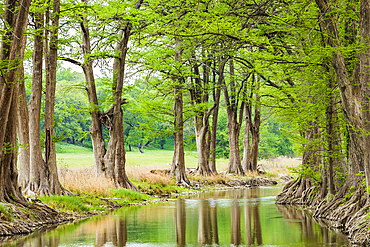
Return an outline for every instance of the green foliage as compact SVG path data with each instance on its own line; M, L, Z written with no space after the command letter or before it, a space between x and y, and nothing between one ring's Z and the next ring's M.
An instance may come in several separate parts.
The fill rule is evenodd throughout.
M298 175L300 177L311 179L314 183L315 185L319 185L321 182L321 174L314 169L316 168L306 165L300 165L300 166L296 168L294 167L288 167L291 173Z
M10 210L7 206L6 204L0 203L0 219L5 221L9 221L9 222L13 221L13 217L14 218Z
M286 127L285 124L281 123L275 118L272 116L267 119L267 121L263 122L261 126L260 134L259 153L259 157L265 159L272 158L280 156L294 156L293 144L291 142L287 137L285 133L286 133L285 129L289 130L290 126Z
M343 202L344 202L350 199L353 195L356 190L356 189L353 185L348 192L344 195Z

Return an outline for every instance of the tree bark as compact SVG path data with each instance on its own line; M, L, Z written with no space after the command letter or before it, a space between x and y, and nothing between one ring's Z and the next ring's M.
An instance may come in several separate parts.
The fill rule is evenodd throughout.
M362 87L362 119L364 131L363 143L364 163L364 167L366 179L366 187L369 188L370 186L370 104L369 106L370 98L370 50L369 46L370 42L370 0L361 0L360 15L360 29L361 43L365 48L360 54L360 84ZM368 199L370 199L370 194L367 192Z
M239 119L238 116L238 104L237 85L235 84L234 71L234 67L233 60L230 60L229 62L231 78L230 81L230 95L226 85L224 85L224 96L226 104L228 120L227 126L228 130L229 140L229 162L227 172L229 173L233 173L237 174L244 175L244 172L242 168L241 163L239 147L239 138L241 123L243 116L244 102L241 103L241 109L239 113Z
M82 33L82 50L84 58L84 64L74 63L81 66L83 70L85 78L86 84L85 89L87 93L88 98L90 107L90 113L92 122L90 128L90 132L92 141L94 157L94 164L95 172L97 176L103 175L106 168L104 161L104 156L106 152L106 148L105 143L103 136L103 132L101 118L102 115L99 109L99 105L96 90L94 73L93 68L93 61L91 57L91 48L89 27L88 20L84 15L83 20L80 24ZM86 4L87 0L83 0Z
M246 103L244 106L245 118L244 125L243 144L244 146L242 164L243 171L246 172L253 169L250 166L250 127L249 112L252 110L248 107L250 106Z
M119 58L114 59L113 70L114 73L113 78L113 88L114 101L110 132L110 139L108 145L107 151L104 157L104 162L107 168L106 171L107 175L115 182L115 186L138 191L138 188L129 181L125 169L125 152L124 143L123 120L123 112L121 107L122 97L122 93L125 69L125 64L129 38L131 34L132 25L131 23L127 23L120 41L115 48L117 53L119 54ZM138 4L139 8L143 0L139 0Z
M250 157L249 170L253 171L257 171L258 156L259 152L260 132L260 121L261 115L260 108L261 110L260 103L260 98L259 93L260 83L257 79L256 85L255 100L255 108L253 124L252 122L252 118L250 110L248 113L248 117L251 135L252 137L252 141ZM254 82L254 75L252 79ZM251 108L246 108L249 109Z
M359 66L355 65L353 72L352 81L345 64L345 59L341 51L338 47L340 47L340 39L336 23L333 16L326 16L322 22L326 30L328 34L327 44L334 48L332 55L332 65L336 74L336 80L339 88L344 117L346 121L348 133L350 138L348 161L349 168L346 182L346 186L342 186L342 192L336 195L341 196L350 187L358 184L356 183L362 179L358 176L359 172L364 170L363 156L361 139L359 135L358 130L362 128L360 120L361 113L360 104L357 102L361 102L361 91L356 73L358 73ZM326 0L315 0L322 14L325 15L332 12L331 7L329 7Z
M46 38L46 43L45 47L47 52L45 52L47 64L46 73L46 85L45 108L45 162L48 168L45 175L48 176L49 183L50 193L55 194L70 194L70 192L63 188L59 181L57 165L56 158L56 150L55 143L52 138L55 136L54 121L55 94L56 86L56 80L57 64L58 56L57 58L58 40L59 19L60 11L60 0L53 0L53 14L51 20L51 24L50 43L48 44ZM49 11L47 11L47 17L49 17ZM49 20L46 22L49 23Z
M0 106L0 130L0 201L4 202L19 203L25 204L26 200L22 194L19 185L18 187L17 156L16 126L17 98L17 69L20 64L19 55L25 48L23 45L23 36L27 24L29 8L31 1L29 0L23 0L17 12L17 17L15 23L13 20L13 13L14 2L10 0L6 4L5 12L7 17L5 20L7 27L12 27L13 33L11 36L3 36L3 42L9 41L10 46L8 54L2 52L2 60L7 64L1 69L6 69L7 74L6 77L1 76L4 83L2 93L1 91ZM18 38L11 40L13 36Z
M210 148L208 140L209 128L209 118L216 105L213 105L210 109L202 107L208 103L209 97L208 89L209 85L209 69L208 71L209 62L206 62L208 66L203 66L203 81L200 77L199 67L198 63L193 66L195 78L191 81L195 82L189 87L191 102L195 110L196 110L194 118L195 131L196 137L196 143L198 158L198 162L197 171L200 175L207 176L213 175L209 165L209 158ZM198 109L201 108L202 110Z
M175 174L176 178L176 182L180 184L184 183L189 186L190 182L186 175L185 170L184 146L183 141L183 107L182 90L177 84L174 89L175 100L174 105L174 125L175 129L174 136L174 152L171 170L171 174Z
M171 174L175 174L177 184L181 184L182 183L188 186L190 182L186 175L185 170L184 146L183 141L183 123L184 125L183 116L183 101L182 86L183 80L182 76L177 78L173 78L174 84L174 145L174 152L171 170ZM178 47L176 51L175 58L175 62L181 62L181 44L179 40L176 40L176 44Z
M216 73L214 70L213 75L213 83L214 87L213 94L213 99L215 106L215 108L212 113L213 114L212 119L211 135L210 146L210 154L209 163L210 169L213 174L217 174L216 163L216 149L217 133L217 129L218 115L220 102L221 90L222 85L224 82L224 71L225 65L227 61L227 58L224 58L220 63L218 70L218 74L217 85L216 82Z
M19 80L18 95L17 120L18 118L17 127L17 132L19 147L18 161L19 165L19 174L18 181L23 190L28 185L30 177L29 175L30 167L30 163L29 130L29 114L27 98L25 86L24 73L23 58L24 60L24 49L23 51L20 55L21 63L20 67L18 69ZM26 42L26 36L23 39L23 45L25 48Z
M333 125L334 118L333 120L334 103L335 105L333 94L332 96L333 84L331 79L329 79L329 83L328 87L330 91L329 94L329 102L326 110L327 124L327 131L328 153L328 167L327 178L325 175L325 178L323 182L326 182L326 178L327 180L328 190L331 195L335 195L334 174L334 156L337 155L334 148L335 144L334 123ZM323 184L326 188L326 184L323 183Z
M40 127L41 101L42 94L43 60L43 54L44 44L43 40L44 32L44 13L38 12L34 13L36 25L35 27L36 33L34 40L33 65L32 86L31 96L29 102L29 122L30 160L30 166L29 177L31 178L25 190L27 194L37 193L42 195L50 193L47 179L48 177L48 168L45 163L42 156L41 142L40 138L41 134Z

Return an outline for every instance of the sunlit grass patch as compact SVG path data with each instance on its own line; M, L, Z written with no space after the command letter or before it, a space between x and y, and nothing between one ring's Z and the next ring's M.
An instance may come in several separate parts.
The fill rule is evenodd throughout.
M98 211L102 211L105 209L102 205L106 204L103 202L98 198L88 197L72 196L54 195L52 196L47 196L39 197L40 200L44 203L55 209L62 211L72 211L78 213Z
M121 188L119 189L111 189L110 191L112 195L112 196L120 205L124 205L132 203L137 203L142 202L148 200L152 199L151 198L150 196L139 192Z

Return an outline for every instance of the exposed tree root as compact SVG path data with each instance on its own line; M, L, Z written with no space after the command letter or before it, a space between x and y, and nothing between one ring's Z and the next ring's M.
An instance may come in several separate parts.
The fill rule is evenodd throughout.
M280 194L276 197L276 203L280 204L303 205L314 212L314 218L323 220L333 228L339 229L348 235L348 237L352 243L362 246L370 246L370 227L369 212L370 202L363 186L362 186L357 179L344 184L340 191L334 196L327 195L325 199L321 199L320 186L314 186L308 179L298 178L287 183Z

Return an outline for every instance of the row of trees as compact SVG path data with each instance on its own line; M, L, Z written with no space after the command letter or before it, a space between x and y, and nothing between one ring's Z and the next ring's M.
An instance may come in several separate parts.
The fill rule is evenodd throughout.
M91 147L91 139L89 133L89 128L91 124L91 119L88 114L89 109L87 98L81 86L84 82L84 78L83 74L77 72L73 72L69 69L60 68L57 72L56 87L55 110L55 124L56 140ZM137 82L126 87L125 97L129 103L124 106L123 116L124 122L124 132L126 149L130 151L138 148L142 153L144 148L148 148L173 149L173 129L171 125L171 117L167 120L157 117L148 116L144 109L151 103L151 99L153 95L148 94L148 89L145 83L137 81ZM261 123L260 131L261 135L259 146L259 157L266 158L273 158L282 155L290 155L294 154L293 148L291 142L284 136L284 132L289 129L276 118L269 110L265 108L266 114L262 114L264 119ZM229 151L227 127L227 115L225 109L225 105L221 99L219 116L216 134L216 149L214 150L217 158L228 158ZM109 80L105 78L98 78L96 85L100 108L105 109L109 108L109 95L105 81ZM184 133L185 137L185 148L189 150L196 148L193 120L186 116ZM27 100L31 93L31 75L26 81ZM109 134L107 129L103 129L103 136L105 141L109 141ZM171 109L167 109L169 117L172 115ZM239 137L239 145L243 145L241 140ZM44 133L42 130L41 135L43 140ZM44 123L41 119L41 127ZM171 104L170 99L167 104ZM190 112L189 116L194 113Z
M96 174L110 177L118 187L137 189L128 179L125 172L124 121L121 105L127 103L122 97L125 80L139 80L146 85L146 97L137 99L142 113L172 125L174 136L174 154L172 168L178 182L189 183L185 173L184 152L184 121L193 117L198 157L198 173L204 175L216 174L216 142L220 102L224 102L226 108L229 151L228 172L240 174L257 169L262 109L270 108L298 133L295 137L302 145L304 173L314 177L322 187L323 196L341 189L342 195L362 177L357 175L364 170L369 186L370 174L367 150L368 114L368 33L369 8L367 1L348 1L330 2L326 0L308 1L230 1L186 2L174 0L168 2L154 1L111 1L107 3L98 1L67 2L34 2L28 19L29 0L20 2L8 0L3 17L0 115L2 128L0 132L1 166L9 168L3 175L12 180L13 190L20 194L16 184L16 149L15 110L20 108L18 137L20 145L27 148L20 155L20 182L25 190L40 193L67 193L57 180L53 123L57 59L69 62L81 67L84 74L84 81L81 85L87 93L91 122L90 133L94 153ZM22 62L25 50L33 41L32 91L28 106L24 91ZM103 107L96 89L95 66L101 66L110 77L110 94L105 96L110 104ZM43 77L45 81L45 154L42 158L39 129ZM240 157L239 136L243 133L243 155ZM23 35L27 22L23 19L30 20L27 36ZM104 140L104 127L109 131L109 141ZM343 187L335 180L346 179ZM132 75L126 75L125 69L128 65ZM45 63L45 73L43 73L43 59ZM313 176L320 171L322 176Z

